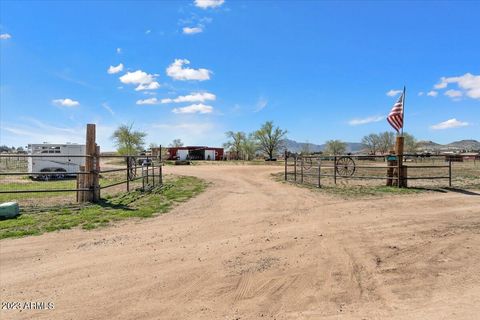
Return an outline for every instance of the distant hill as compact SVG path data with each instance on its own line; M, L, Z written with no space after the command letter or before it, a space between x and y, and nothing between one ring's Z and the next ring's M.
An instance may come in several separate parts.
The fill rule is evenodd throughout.
M318 145L318 144L298 142L294 140L288 139L284 139L284 145L287 150L291 152L298 153L308 149L310 153L311 152L319 152L325 150L325 144ZM356 152L360 151L366 147L362 143L352 142L346 142L347 146L347 152Z
M443 151L462 151L464 150L469 151L473 151L480 150L480 142L476 140L470 139L472 140L465 140L455 141L451 143L444 145L436 143L432 141L422 141L418 142L420 150Z
M461 141L456 141L446 145L448 147L461 149L468 150L480 150L480 142L476 140L459 140Z
M432 141L418 141L418 145L420 149L436 149L442 147L442 145L434 142Z
M311 152L316 152L323 151L324 147L324 145L319 145L311 143L303 143L299 142L289 139L285 139L283 142L283 146L289 151L294 153L298 153L302 151L307 149Z

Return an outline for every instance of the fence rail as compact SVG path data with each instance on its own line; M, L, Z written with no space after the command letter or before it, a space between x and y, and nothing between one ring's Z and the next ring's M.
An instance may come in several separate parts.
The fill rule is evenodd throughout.
M303 184L308 184L320 187L326 183L331 183L336 184L340 180L357 180L385 180L387 185L406 186L409 181L420 181L443 180L448 181L448 186L452 187L452 162L450 158L430 156L426 162L424 155L408 154L403 155L403 161L395 161L398 159L393 155L335 155L331 156L313 155L300 155L287 152L285 154L285 180ZM442 163L434 164L439 161ZM433 164L430 164L430 159Z

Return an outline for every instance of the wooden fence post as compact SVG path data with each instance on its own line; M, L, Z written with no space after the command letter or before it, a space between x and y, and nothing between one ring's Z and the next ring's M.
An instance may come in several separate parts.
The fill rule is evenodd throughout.
M130 182L131 176L130 178L131 168L131 161L129 156L126 156L127 166L127 172L126 177L127 177L126 181L127 192L131 191L130 190Z
M284 159L285 161L285 167L284 180L287 181L287 170L288 158L288 154L286 149L285 151Z
M337 182L337 158L338 157L334 156L334 182L335 186Z
M403 170L403 161L404 141L404 137L402 136L397 136L396 138L395 151L397 158L398 163L397 164L397 185L400 189L400 187L404 187L407 185L406 178L405 174L406 170Z
M95 198L94 193L95 193L94 186L95 180L94 173L95 169L94 165L94 159L96 151L95 136L96 138L95 128L95 124L87 124L86 137L86 149L85 170L87 173L85 177L85 187L91 190L86 193L85 202L93 202Z
M450 157L449 162L449 187L452 187L452 162Z

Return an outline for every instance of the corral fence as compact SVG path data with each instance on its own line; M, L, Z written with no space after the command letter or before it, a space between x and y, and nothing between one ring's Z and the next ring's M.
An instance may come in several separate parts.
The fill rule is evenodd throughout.
M11 201L17 201L23 204L35 206L44 205L53 205L77 202L98 202L100 198L122 192L128 192L132 190L147 190L163 184L162 162L161 153L154 155L112 155L100 153L100 148L95 142L95 125L89 124L87 128L85 154L60 154L60 151L46 149L41 153L21 154L0 154L0 202Z
M99 199L101 195L105 195L134 190L146 190L163 184L162 163L160 156L136 156L101 155L97 156L83 155L58 155L54 154L44 155L20 155L0 154L0 200L5 201L29 198L27 194L38 193L47 193L53 197L83 202L87 199ZM44 170L37 172L31 170L33 164L40 161L48 161L48 163L57 164L65 169ZM88 159L92 159L95 167L91 170L86 170L85 166L72 165L72 170L69 169L69 164L75 162L86 163ZM94 182L90 184L85 183L88 178Z
M340 183L344 184L375 185L423 187L436 186L452 186L452 160L443 156L428 156L413 154L403 154L403 161L399 161L395 155L336 155L332 156L316 155L300 155L286 151L285 156L285 181L311 185L319 187L330 184L335 185Z

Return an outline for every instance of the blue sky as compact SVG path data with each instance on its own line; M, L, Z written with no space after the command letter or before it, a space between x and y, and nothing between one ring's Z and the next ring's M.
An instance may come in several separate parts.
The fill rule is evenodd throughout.
M0 1L0 104L0 144L21 145L43 142L83 142L85 123L96 123L99 142L103 150L112 150L111 132L121 123L134 123L134 128L148 132L147 141L165 145L175 138L181 138L186 144L221 145L225 140L224 132L230 130L251 132L269 119L288 131L288 137L295 140L322 143L331 138L357 142L368 133L393 130L384 119L398 96L397 92L406 84L405 130L422 139L445 143L461 139L480 139L480 2L469 1L441 2L412 2L240 1L194 0L188 1L101 1L40 2Z

